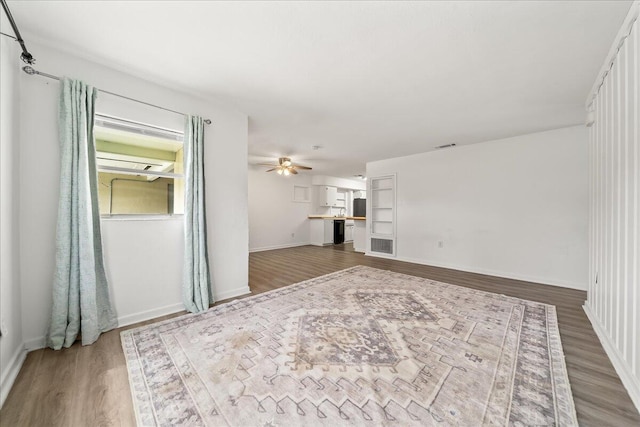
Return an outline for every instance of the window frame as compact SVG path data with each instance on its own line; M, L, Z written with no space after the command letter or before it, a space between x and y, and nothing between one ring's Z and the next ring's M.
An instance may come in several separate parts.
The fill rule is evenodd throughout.
M95 113L94 118L94 129L97 127L116 130L144 136L152 136L166 139L169 141L178 141L184 148L184 132L182 132L117 117L100 113ZM96 174L105 173L124 175L153 177L160 178L173 178L175 183L175 179L184 179L185 174L181 173L145 170L131 168L111 166L102 166L98 165L98 151L96 147ZM184 213L142 213L138 214L122 213L100 213L100 220L140 220L144 221L153 220L173 220L184 217Z

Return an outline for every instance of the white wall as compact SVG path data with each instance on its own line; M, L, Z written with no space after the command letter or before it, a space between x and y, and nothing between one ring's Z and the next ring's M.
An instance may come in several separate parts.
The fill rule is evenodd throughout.
M248 176L249 184L249 245L250 251L256 251L304 245L309 244L309 222L308 215L313 213L313 202L306 203L293 201L293 185L308 186L311 194L311 177L303 172L298 175L285 177L274 173L265 173L265 169L250 168Z
M640 3L636 2L612 49L613 57L609 57L604 63L607 70L612 61L614 66L605 78L602 87L597 89L602 80L598 78L592 106L595 120L590 130L590 214L589 289L585 309L605 349L636 406L640 409L640 192L640 27L637 20L630 35L619 49L621 37L629 34L628 23L640 13Z
M19 123L19 114L18 101L19 97L18 64L19 51L16 43L2 35L0 39L0 207L0 326L2 333L0 340L0 407L1 407L13 383L26 354L22 342L22 330L19 261L19 223L18 200ZM3 32L10 32L9 27L1 26Z
M312 178L312 185L332 186L344 189L357 190L366 190L366 181L358 179L358 180L337 177L320 175L313 175Z
M117 309L119 325L123 326L178 311L184 310L181 295L181 287L183 270L181 262L183 253L183 224L182 217L168 220L153 220L141 221L110 219L102 220L103 245L108 279L111 286L113 301Z
M310 175L304 172L294 176L285 177L274 173L265 173L265 168L250 167L248 176L249 182L249 247L251 252L266 250L298 246L310 244L310 227L308 214L336 215L341 211L337 208L318 207L316 186L333 186L348 190L364 190L366 186L366 181L319 175ZM293 202L293 185L309 186L310 194L310 203ZM352 204L352 198L348 198L347 205Z
M397 258L408 261L586 290L587 252L587 133L583 126L572 127L369 163L367 169L367 178L397 173ZM438 241L443 241L443 248L438 247Z
M205 166L208 237L213 293L219 299L248 293L248 219L247 196L247 116L212 100L197 98L35 43L30 43L30 49L38 60L37 67L42 72L79 78L101 89L121 94L176 110L200 115L213 121L205 130ZM49 322L51 299L51 280L54 268L55 232L57 209L59 169L57 133L58 96L59 82L21 73L21 96L20 209L22 306L24 339L29 349L41 346ZM122 323L177 310L181 301L179 291L182 280L182 257L181 224L169 221L129 222L104 221L106 268L111 279L117 314ZM101 94L97 109L121 111L125 117L152 122L150 111L163 124L173 120L169 126L179 126L183 118ZM142 277L141 272L155 272L147 277ZM156 248L161 245L167 246L162 250Z

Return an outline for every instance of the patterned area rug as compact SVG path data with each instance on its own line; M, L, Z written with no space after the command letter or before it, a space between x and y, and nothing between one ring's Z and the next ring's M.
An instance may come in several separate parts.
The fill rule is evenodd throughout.
M393 425L577 425L557 324L556 307L362 266L358 266L277 290L221 305L201 314L183 316L121 333L127 365L138 425L278 426Z

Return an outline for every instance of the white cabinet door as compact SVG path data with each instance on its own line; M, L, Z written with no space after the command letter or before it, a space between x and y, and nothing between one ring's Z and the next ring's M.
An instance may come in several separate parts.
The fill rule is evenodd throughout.
M326 222L322 219L310 219L310 241L311 245L321 246L324 245L324 224Z
M333 244L333 227L334 225L333 220L324 220L324 239L323 243L326 244Z
M345 242L353 241L353 235L354 225L352 224L346 224L345 227Z
M354 249L357 252L366 253L366 222L363 220L359 220L355 222L353 239Z
M329 219L310 219L310 244L318 246L329 245L333 244L333 220Z
M319 198L318 202L320 206L331 207L336 206L337 200L337 188L329 186L323 186L319 188Z

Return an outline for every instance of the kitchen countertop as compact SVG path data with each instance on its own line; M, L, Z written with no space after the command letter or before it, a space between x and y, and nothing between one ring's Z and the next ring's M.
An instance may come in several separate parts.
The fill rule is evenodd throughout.
M366 217L352 217L354 216L341 217L326 215L308 215L309 220L310 219L337 219L342 220L340 219L349 220L366 220Z

